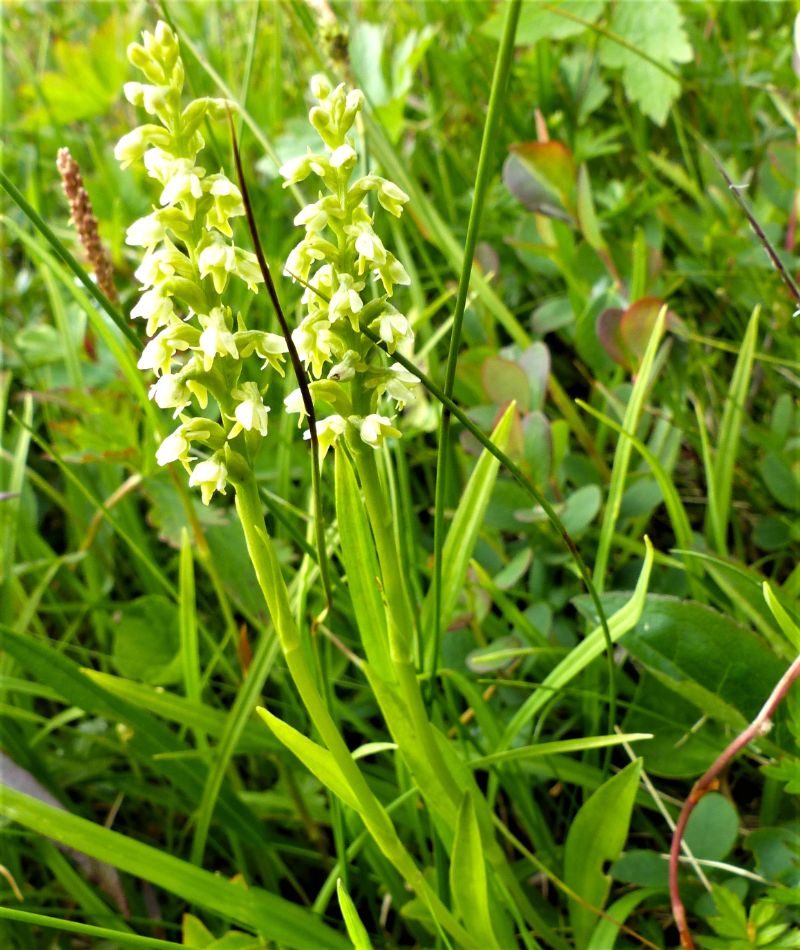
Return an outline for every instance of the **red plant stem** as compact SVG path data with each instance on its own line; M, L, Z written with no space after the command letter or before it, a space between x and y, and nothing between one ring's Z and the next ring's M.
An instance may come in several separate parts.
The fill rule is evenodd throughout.
M686 918L685 909L680 896L678 877L679 857L684 832L690 816L699 800L714 787L718 776L738 753L755 738L766 734L771 726L770 719L776 709L800 674L800 656L798 656L780 680L758 714L749 726L727 746L704 775L694 785L684 804L673 833L669 863L669 887L672 910L680 936L681 946L685 950L694 950L695 946Z

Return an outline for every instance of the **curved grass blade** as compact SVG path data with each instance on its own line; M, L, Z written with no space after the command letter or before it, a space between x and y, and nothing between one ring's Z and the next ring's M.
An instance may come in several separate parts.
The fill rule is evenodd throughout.
M601 628L596 628L545 678L541 685L523 704L506 727L498 751L508 749L515 737L526 724L551 700L552 696L578 675L588 664L601 655L605 647L605 639ZM629 601L609 619L609 633L614 644L636 624L643 610L654 554L649 538L645 537L646 554L637 585Z
M169 941L126 932L109 928L96 926L7 907L0 906L0 919L11 920L34 927L42 927L104 940L110 940L123 947L153 948L153 950L175 950L176 945L173 941ZM188 944L183 947L193 950Z
M0 813L32 830L157 885L210 912L249 928L271 940L299 950L312 946L321 950L345 950L347 942L308 911L260 888L245 887L198 868L171 855L89 821L55 809L19 792L4 787L0 801Z
M348 934L352 942L354 950L374 950L367 931L359 917L357 910L341 879L339 879L336 886L338 899Z

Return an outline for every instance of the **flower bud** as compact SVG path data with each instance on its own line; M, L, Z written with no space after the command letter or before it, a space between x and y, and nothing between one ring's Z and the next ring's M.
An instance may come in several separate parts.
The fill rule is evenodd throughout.
M330 94L332 87L327 77L321 74L315 74L310 81L310 90L315 99L321 100L327 98Z

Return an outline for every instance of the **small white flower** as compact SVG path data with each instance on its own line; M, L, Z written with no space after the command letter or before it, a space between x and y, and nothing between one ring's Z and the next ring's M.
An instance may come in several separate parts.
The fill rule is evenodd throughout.
M390 367L391 375L385 385L385 392L398 403L398 408L402 409L406 403L415 401L415 392L411 387L418 385L419 380L399 363L395 363Z
M229 222L230 218L243 215L245 213L240 190L225 176L220 174L207 177L203 183L214 200L214 205L207 211L205 227L208 231L213 227L230 238L232 235L232 229Z
M258 284L264 281L257 258L254 253L235 247L235 268L233 273L243 281L252 293L258 293Z
M379 202L383 208L396 217L400 217L403 211L403 205L409 201L409 196L393 183L385 179L380 179L380 183L378 189L378 198Z
M355 164L357 157L355 150L348 144L344 144L335 149L329 157L329 163L332 168L337 169L344 167L348 167L352 168Z
M293 414L300 414L300 418L298 422L298 426L302 425L303 419L307 414L301 389L296 388L285 397L284 402L284 406L287 412Z
M351 420L355 424L359 424L360 436L365 443L376 449L381 445L386 437L398 437L402 434L392 425L392 420L387 417L376 414L371 414L359 421L355 416Z
M297 349L299 355L306 365L311 364L315 376L320 377L323 365L330 357L334 340L329 321L323 317L316 316L307 316L292 333L292 339Z
M406 285L410 284L410 278L404 267L394 256L387 252L387 258L384 264L378 266L376 270L384 286L386 293L391 295L395 284Z
M267 436L268 428L268 418L269 408L264 405L261 395L255 382L244 382L232 394L238 401L234 414L236 421L229 434L229 438L233 438L243 429L247 431L257 430L262 436Z
M316 241L304 238L289 254L284 269L284 275L290 277L294 280L299 277L302 281L307 281L310 270L314 262L324 260L326 255L325 249L316 245Z
M326 161L323 156L310 153L305 154L286 161L279 169L279 175L285 179L283 186L284 188L304 180L310 175L312 171L316 171L315 165L319 166L319 161Z
M214 288L217 294L222 294L227 284L229 274L235 272L237 267L236 250L233 244L229 244L220 236L212 232L209 243L201 251L198 258L198 265L202 278L211 275Z
M156 452L156 459L159 466L164 466L175 461L188 462L189 458L190 443L183 433L183 426L179 426L176 430L164 439L159 446Z
M390 305L370 327L375 329L377 323L377 331L382 340L386 343L389 352L394 352L399 343L413 338L408 319Z
M131 311L131 318L141 318L147 320L146 332L148 336L152 336L160 328L177 319L174 310L172 299L163 293L161 288L156 287L143 293L135 307Z
M205 373L211 370L215 356L229 356L238 360L239 356L234 335L229 328L225 313L222 308L213 308L209 315L200 315L198 318L203 330L199 340L199 347L203 355L203 366Z
M205 173L204 169L195 166L192 160L186 159L178 159L173 162L170 175L166 182L160 198L162 206L171 205L180 200L184 202L190 214L194 213L197 200L203 196L203 189L200 179Z
M342 274L338 276L339 287L331 298L328 308L328 314L331 324L342 317L347 318L355 331L359 329L358 314L363 309L363 303L358 291L362 290L364 286L363 281L356 282L351 274Z
M310 90L314 98L321 100L326 98L330 95L332 88L331 84L327 78L321 74L315 74L310 81Z
M359 274L363 273L367 265L378 267L387 261L387 253L385 247L373 230L371 219L365 215L366 220L361 218L351 225L345 226L345 232L351 237L355 239L354 246L358 255L357 264Z
M208 505L215 490L224 495L227 482L227 469L221 454L216 452L210 459L199 462L192 472L189 481L191 487L199 486L201 490L201 496L203 504Z
M332 415L316 422L316 431L319 448L320 460L324 459L328 451L335 443L340 435L345 431L347 423L345 419L339 415ZM306 430L303 436L305 440L311 440L311 434L310 430Z
M167 236L164 227L159 217L160 212L156 211L133 222L126 231L126 244L150 249L163 240Z
M181 411L189 405L191 400L191 393L187 385L176 376L168 373L161 376L150 389L150 396L161 409L171 408L176 409L172 418L177 418Z
M278 371L280 375L284 375L284 371L282 366L283 356L288 350L288 346L284 337L273 333L263 332L255 346L255 351L259 357L264 359L261 368L264 369L269 365Z

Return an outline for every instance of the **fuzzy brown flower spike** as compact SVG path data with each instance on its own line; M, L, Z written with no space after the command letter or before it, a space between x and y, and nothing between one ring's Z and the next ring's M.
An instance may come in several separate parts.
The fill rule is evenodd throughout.
M113 281L111 260L99 237L98 225L89 196L85 188L78 163L73 158L68 148L61 148L58 153L56 164L62 179L63 188L69 202L72 221L77 231L91 268L94 272L100 289L112 303L117 304L119 300Z

